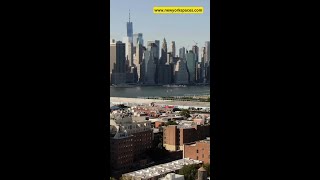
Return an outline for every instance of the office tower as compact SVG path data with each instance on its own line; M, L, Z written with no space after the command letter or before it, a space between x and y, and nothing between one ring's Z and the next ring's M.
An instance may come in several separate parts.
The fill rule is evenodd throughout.
M193 53L194 53L196 63L197 62L199 62L199 47L196 45L195 44L192 48Z
M146 50L144 54L144 64L145 68L144 81L145 84L153 85L155 84L156 66L154 63L154 52L153 54L152 50Z
M189 76L189 82L191 83L195 83L196 81L196 63L195 56L193 52L194 51L189 51L186 55L186 60Z
M125 44L120 41L119 41L114 44L110 44L110 63L112 63L114 65L112 70L111 79L112 84L121 84L126 82L126 69L125 48Z
M164 64L159 64L158 67L157 76L158 80L156 81L158 85L159 84L162 85L171 84L172 78L172 74L171 65L168 63Z
M176 57L176 50L175 41L172 41L171 44L172 57Z
M133 63L133 44L130 40L130 37L124 37L123 39L123 43L127 44L126 45L125 47L126 55L126 60L130 61L129 62L128 67L131 67Z
M196 80L199 83L203 83L203 82L205 78L205 73L206 73L204 65L206 53L206 49L207 48L203 47L201 49L201 55L199 63L198 61L197 64Z
M131 43L133 39L133 25L131 21L130 23L130 9L129 12L129 22L127 22L127 37L129 37L130 41Z
M112 72L115 66L116 60L116 44L114 39L112 39L110 43L110 82L113 82L111 81L112 73Z
M160 57L160 49L159 51L160 46L160 42L159 40L156 40L152 41L147 41L147 50L151 50L152 47L153 49L154 55L154 59L158 60L157 61L156 65L157 63L158 65L158 61ZM155 44L156 46L153 45Z
M183 60L179 60L176 65L175 68L175 83L178 84L186 84L190 83L188 81L189 78L186 64L185 63Z
M167 45L165 37L162 44L161 53L161 57L160 64L165 64L167 61Z
M201 82L201 62L196 62L196 82L199 83Z
M143 47L139 42L138 40L138 43L136 47L135 59L134 64L134 65L137 69L137 81L140 82L142 80L141 75L141 70L144 70L140 67L142 67L143 55Z
M206 41L205 44L205 58L204 59L206 64L208 64L210 61L210 41Z
M190 126L184 125L176 126L178 125L169 125L163 129L163 145L167 150L172 151L183 150L183 148L184 144L194 142L200 140L206 139L206 137L210 137L210 125L194 125Z
M143 39L143 34L141 33L135 33L137 34L133 34L133 46L136 47L138 43L139 42L142 46L144 44Z
M185 55L186 49L183 47L179 49L179 56L181 59L185 60Z
M209 83L210 81L210 57L211 59L210 54L210 41L206 41L205 44L206 49L205 64L204 63L205 71L205 81Z

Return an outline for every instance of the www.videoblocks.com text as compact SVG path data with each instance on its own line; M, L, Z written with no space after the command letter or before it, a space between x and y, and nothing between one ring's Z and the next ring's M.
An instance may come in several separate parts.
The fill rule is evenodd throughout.
M203 7L154 7L154 13L157 14L168 14L172 13L179 14L202 14L203 12Z

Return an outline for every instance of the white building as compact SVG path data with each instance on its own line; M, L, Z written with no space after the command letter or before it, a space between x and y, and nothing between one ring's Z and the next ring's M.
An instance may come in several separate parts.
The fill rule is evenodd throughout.
M158 179L161 180L184 180L184 175L181 175L173 173L171 173L167 174L165 177Z
M121 175L124 177L130 178L134 180L158 180L161 178L165 178L167 174L174 173L178 172L184 165L198 164L202 164L202 161L190 159L188 158L177 160L172 162L158 165L132 172ZM161 180L165 180L167 179L163 179Z

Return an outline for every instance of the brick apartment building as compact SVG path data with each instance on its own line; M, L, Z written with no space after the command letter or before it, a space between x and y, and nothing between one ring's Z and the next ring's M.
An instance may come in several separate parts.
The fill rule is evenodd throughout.
M134 158L134 147L132 141L133 143L133 136L129 136L127 137L115 139L113 138L110 139L110 154L111 152L110 161L110 167L113 167L113 169L120 169L118 170L124 169L128 169L132 166Z
M111 152L110 167L117 171L125 171L131 168L136 162L140 162L139 160L140 155L144 154L147 150L151 148L152 144L153 133L150 122L147 121L142 118L130 117L119 116L118 118L112 119L110 121L110 144Z
M163 145L167 150L172 151L182 150L184 144L194 142L196 141L205 139L205 138L210 136L210 125L195 125L191 126L177 125L172 125L165 127L163 130Z
M196 160L199 160L206 164L209 163L210 165L210 139L208 138L205 140L201 140L194 143L185 144L183 148L183 158L188 158Z

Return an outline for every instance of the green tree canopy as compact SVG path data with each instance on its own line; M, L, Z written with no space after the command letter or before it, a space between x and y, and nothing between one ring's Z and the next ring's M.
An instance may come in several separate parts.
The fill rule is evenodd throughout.
M169 121L165 124L166 126L171 125L179 125L174 121Z
M203 166L204 168L207 172L208 177L210 177L210 164L204 164Z
M181 169L179 170L179 174L182 175L184 175L185 180L193 180L197 179L197 171L199 167L198 165L194 164L190 165L186 165Z
M189 116L190 118L190 111L186 109L182 109L184 110L180 111L179 115L180 113L180 115L188 118Z

